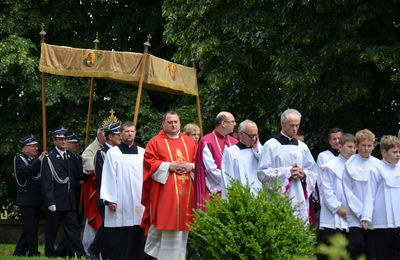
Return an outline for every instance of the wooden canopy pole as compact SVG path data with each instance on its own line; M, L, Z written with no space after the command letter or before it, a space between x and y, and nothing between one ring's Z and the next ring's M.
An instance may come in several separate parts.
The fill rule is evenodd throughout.
M89 100L88 113L86 130L85 143L85 148L88 146L89 142L90 123L91 117L92 107L94 88L94 77L91 77L90 95ZM92 42L94 42L94 49L97 50L98 50L98 46L100 42L98 39L98 31L96 34L96 39Z
M43 147L43 151L47 151L47 138L46 131L47 133L46 124L46 108L45 103L46 105L45 86L45 76L44 72L41 73L42 85L42 127ZM46 33L44 30L44 23L42 23L41 27L43 28L42 29L40 33L39 33L41 37L41 43L45 43L45 37Z
M138 88L138 92L136 101L134 118L134 122L133 122L136 127L137 123L138 117L140 103L142 90L145 73L146 66L148 54L148 49L151 45L150 44L151 35L150 33L147 37L147 41L144 44L144 50L142 66L141 70L141 74Z
M195 59L192 52L192 60L191 58L192 65L195 71L195 78L197 90L196 100L197 106L198 117L199 123L200 132L201 138L203 135L202 120L200 106L199 92L198 88L197 75L197 71L196 66Z

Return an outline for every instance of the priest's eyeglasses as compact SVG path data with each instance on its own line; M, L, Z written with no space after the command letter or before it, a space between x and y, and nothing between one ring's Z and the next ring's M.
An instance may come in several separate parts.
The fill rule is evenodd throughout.
M224 120L224 122L232 124L235 124L237 122L235 120L227 121L229 120Z
M258 136L258 134L249 134L243 131L242 133L246 134L248 137L252 139Z

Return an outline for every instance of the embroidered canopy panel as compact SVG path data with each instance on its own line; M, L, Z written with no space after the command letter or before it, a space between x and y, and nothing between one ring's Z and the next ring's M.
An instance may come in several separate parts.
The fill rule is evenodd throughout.
M94 77L118 81L135 85L139 84L144 53L124 52L86 49L82 49L63 46L51 45L42 42L39 68L40 72L64 76L85 77ZM171 62L149 54L147 61L143 86L146 89L181 95L193 95L197 96L198 92L196 77L196 69Z

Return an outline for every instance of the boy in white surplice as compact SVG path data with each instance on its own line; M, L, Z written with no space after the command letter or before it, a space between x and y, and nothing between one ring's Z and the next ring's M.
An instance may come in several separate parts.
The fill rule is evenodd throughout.
M345 163L354 154L356 150L355 146L356 142L354 135L346 133L340 136L339 155L322 166L322 173L319 177L321 185L322 199L321 203L320 226L317 239L318 243L328 243L329 237L337 233L342 233L347 236L348 226L347 217L348 207L343 190L342 180L345 170ZM323 259L320 255L317 259Z
M371 154L375 146L375 135L367 129L364 129L357 132L356 135L357 142L356 146L358 153L352 156L345 164L346 171L343 175L343 186L344 192L349 209L347 213L347 220L349 227L349 244L348 248L353 259L358 259L362 254L371 255L370 251L371 247L367 243L369 234L361 228L361 216L364 200L368 187L369 173L373 166L377 164L380 161Z
M365 229L370 228L373 238L372 245L374 254L373 259L400 259L399 235L400 221L400 206L399 202L400 194L400 167L399 163L400 155L400 139L394 136L386 135L381 138L380 145L381 151L383 158L371 171L362 214L362 227Z

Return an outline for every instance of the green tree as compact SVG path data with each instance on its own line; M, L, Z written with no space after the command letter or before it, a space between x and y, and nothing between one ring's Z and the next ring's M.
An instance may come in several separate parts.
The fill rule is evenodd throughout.
M260 125L261 139L270 138L279 128L279 113L288 107L296 108L303 114L301 127L306 132L306 140L315 152L320 151L326 142L325 136L328 129L334 126L339 126L351 132L367 127L380 136L384 134L395 134L400 117L399 58L399 41L400 31L398 18L399 2L393 1L361 0L357 1L297 0L258 0L246 1L224 0L200 1L166 0L163 4L163 16L168 20L165 29L165 41L178 47L174 57L177 62L189 63L188 56L192 52L200 64L201 95L207 123L212 121L207 116L215 115L220 110L231 110L239 120L247 118L255 120Z
M161 0L149 1L58 1L52 0L38 1L18 0L12 1L6 0L0 2L0 113L2 121L0 125L0 137L2 141L0 152L1 179L0 184L0 206L12 204L15 199L15 181L12 176L13 168L12 162L13 156L21 152L19 142L26 135L32 133L41 141L42 131L41 100L41 77L38 67L40 52L40 36L41 24L45 23L46 43L83 48L93 48L96 32L99 32L100 49L109 50L143 52L143 45L148 34L152 34L150 53L168 59L172 56L173 48L164 45L162 41L163 21L161 14ZM80 139L81 152L83 150L91 79L54 76L46 74L46 100L48 139L48 149L52 149L50 130L63 124L76 133ZM116 116L122 121L133 120L137 90L136 86L109 81L96 79L91 122L91 141L95 135L96 129L109 114L111 107L116 111ZM138 126L138 131L142 138L142 143L146 143L160 129L162 112L170 108L168 104L177 99L166 94L154 93L144 90L141 103ZM164 105L157 106L161 99Z

